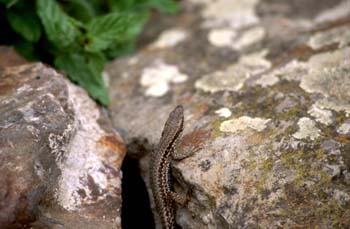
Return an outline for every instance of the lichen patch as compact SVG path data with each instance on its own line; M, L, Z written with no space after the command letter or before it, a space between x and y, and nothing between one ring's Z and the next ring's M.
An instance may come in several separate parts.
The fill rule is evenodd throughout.
M219 47L229 47L233 45L233 41L234 39L237 35L235 31L233 29L229 28L222 28L218 29L212 29L208 34L208 41L213 45Z
M222 108L221 108L215 111L215 114L219 115L218 116L227 118L231 116L232 114L231 110L228 108L224 107Z
M243 32L243 34L233 41L232 48L237 50L241 50L262 40L264 37L266 33L264 28L259 26L257 26Z
M299 119L298 124L299 130L295 133L293 135L294 138L301 139L305 139L309 138L309 139L313 140L317 139L320 135L320 131L316 126L316 125L315 121L311 120L312 119L305 117L301 117L303 118Z
M189 0L189 2L191 2L195 4L207 4L211 2L213 0Z
M330 30L319 32L309 38L308 45L314 49L319 49L323 47L324 46L329 45L335 43L339 43L339 47L341 48L346 46L346 45L350 43L350 29L348 25L344 25L346 26L337 27Z
M209 32L208 37L209 42L213 45L219 47L228 47L235 50L241 50L252 45L257 42L261 41L265 35L265 31L263 27L257 26L244 31L242 34L238 34L235 30L231 28L227 28L213 29Z
M321 108L322 109L326 109L333 110L337 112L345 111L347 116L349 116L350 114L350 104L346 101L340 101L334 98L322 98L324 99L317 100L315 104L316 106Z
M97 122L100 117L100 113L95 103L88 98L84 90L68 83L69 94L75 104L74 109L76 117L74 125L70 126L62 135L56 135L50 134L49 138L51 153L56 154L56 161L61 173L58 183L57 191L55 194L58 204L66 210L76 210L83 205L88 204L92 204L110 197L118 197L121 186L120 177L115 176L118 170L117 164L111 162L120 161L123 156L121 152L108 155L104 153L109 150L99 144L99 140L105 136L105 132ZM66 141L68 133L72 133L71 129L76 130L71 140L68 148L62 148L62 142Z
M281 68L274 70L272 74L276 76L280 76L283 79L290 81L301 81L302 77L309 72L309 67L306 63L295 60L293 60L291 61Z
M349 63L350 55L350 47L346 47L344 48L338 49L334 51L327 52L318 54L311 57L307 63L312 70L314 71L319 69L320 71L321 69L325 70L337 67L340 64L345 62Z
M315 17L314 21L317 23L324 23L328 21L335 21L340 18L347 17L349 16L350 2L350 1L346 0L339 4L320 13Z
M328 110L322 109L314 105L308 110L308 114L309 114L317 120L315 121L317 121L326 125L328 125L332 123L332 112Z
M252 75L260 73L271 67L271 63L264 58L267 52L264 49L263 51L244 56L239 59L238 63L232 65L228 67L223 71L217 71L213 73L204 76L200 79L195 82L195 87L202 90L206 92L214 93L220 91L236 91L240 90L243 86L245 81Z
M266 128L268 123L270 122L270 119L254 118L252 118L247 116L243 116L238 118L227 120L221 123L220 127L220 131L225 132L235 133L241 131L248 129L251 129L260 132Z
M279 81L279 79L276 75L272 74L265 74L263 75L254 83L261 86L262 87L266 87L271 86L275 84Z
M348 114L350 111L350 102L350 64L349 60L350 54L350 47L345 47L347 48L340 49L333 52L322 53L311 57L307 64L309 65L310 69L309 73L303 76L300 85L300 87L309 93L321 93L324 97L316 102L316 105L321 108L331 109L337 111L345 110Z
M346 134L350 133L350 121L346 122L343 122L345 123L341 124L337 130L338 133L342 134Z
M255 8L259 1L260 0L231 1L233 0L219 0L205 5L201 15L205 18L203 25L205 27L216 27L224 25L227 25L233 28L239 28L250 25L255 24L259 21L259 19L255 12Z
M176 28L174 29L167 30L163 32L162 32L158 39L149 47L153 48L165 48L172 47L185 40L188 36L187 32L185 30Z
M172 65L168 65L162 62L158 62L153 65L144 69L143 70L140 82L141 85L146 88L145 92L146 96L159 97L165 95L169 90L169 83L180 83L185 82L188 78L188 76L182 73L178 70L177 66Z

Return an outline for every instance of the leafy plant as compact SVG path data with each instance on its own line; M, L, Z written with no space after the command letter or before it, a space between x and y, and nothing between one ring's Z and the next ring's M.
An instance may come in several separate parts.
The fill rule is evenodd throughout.
M108 59L114 58L131 50L137 36L140 32L149 15L150 10L154 8L166 13L173 13L178 10L178 6L174 0L48 0L0 0L0 43L14 45L17 51L29 60L41 60L54 65L56 67L65 71L71 80L79 84L87 90L92 97L102 104L108 105L109 101L107 90L101 75L104 65Z

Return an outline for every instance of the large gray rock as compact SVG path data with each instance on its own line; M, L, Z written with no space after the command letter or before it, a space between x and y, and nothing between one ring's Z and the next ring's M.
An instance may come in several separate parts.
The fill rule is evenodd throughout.
M193 156L173 165L173 173L179 184L175 188L182 192L181 185L192 188L192 194L188 205L177 209L177 223L184 228L350 228L350 93L349 1L326 1L310 0L306 1L222 0L215 1L192 0L184 3L184 10L154 42L132 56L114 61L106 68L110 78L111 109L114 125L124 131L127 143L131 146L148 142L152 146L156 145L160 137L161 130L169 112L179 103L185 106L185 133L180 150L201 149ZM149 156L136 151L130 152L141 157L140 163L147 185Z
M85 91L70 82L56 71L41 64L29 64L10 67L4 66L0 73L0 205L0 228L17 228L31 225L37 228L68 228L121 228L120 212L121 208L121 173L120 168L125 152L125 146L122 139L112 128L104 112L90 99Z

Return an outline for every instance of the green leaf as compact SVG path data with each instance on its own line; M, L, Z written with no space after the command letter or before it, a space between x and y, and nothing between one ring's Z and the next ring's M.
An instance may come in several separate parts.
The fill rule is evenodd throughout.
M87 44L86 49L91 52L97 52L106 49L112 42L117 40L119 37L123 36L128 27L132 26L133 20L133 16L129 14L114 13L110 13L103 16L96 18L89 23L87 27L88 33L87 35L89 39L89 43Z
M6 4L6 8L10 8L18 2L20 0L0 0L0 3L2 3Z
M149 5L150 5L157 8L162 12L167 13L175 13L179 11L180 9L179 5L174 1L172 0L150 0Z
M69 2L63 5L65 12L66 12L70 15L76 19L85 23L86 23L92 20L96 15L95 9L94 8L92 4L89 0L70 0Z
M142 11L144 12L138 12L133 18L133 23L129 26L127 28L125 32L121 38L117 40L121 41L125 41L127 42L133 40L135 41L137 35L138 36L142 30L143 27L149 17L149 13L146 11Z
M62 55L56 57L54 62L55 66L59 68L64 70L72 81L76 82L86 89L92 97L104 105L108 105L109 101L108 92L102 78L102 73L103 67L106 61L102 54L103 53L94 53L96 54L77 52L77 53L74 52Z
M12 2L14 0L0 0L0 3L8 4Z
M134 51L135 41L133 40L129 40L131 41L125 41L121 43L114 42L109 48L104 51L105 56L110 60L124 55L132 53Z
M72 45L77 38L80 34L79 30L75 27L70 18L61 8L56 1L52 0L37 0L37 13L39 16L44 27L48 40L52 42L56 46L60 48L64 48Z
M34 43L38 41L41 35L41 30L39 18L37 16L34 12L26 10L21 10L19 11L7 11L6 14L8 20L10 24L14 31L21 35L23 37L28 41Z
M16 51L26 58L27 60L32 61L36 61L39 59L36 55L35 53L34 44L23 39L20 42L16 43L14 47L15 47Z

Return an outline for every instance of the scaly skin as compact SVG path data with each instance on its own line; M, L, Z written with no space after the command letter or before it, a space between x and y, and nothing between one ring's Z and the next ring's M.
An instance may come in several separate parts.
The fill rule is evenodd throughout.
M163 229L173 229L175 226L175 204L172 195L177 195L172 190L172 185L169 179L170 177L170 163L173 158L179 140L182 134L184 121L184 112L182 106L177 106L170 114L165 124L157 150L152 152L150 168L150 182L154 200L155 201L156 209L160 218Z

